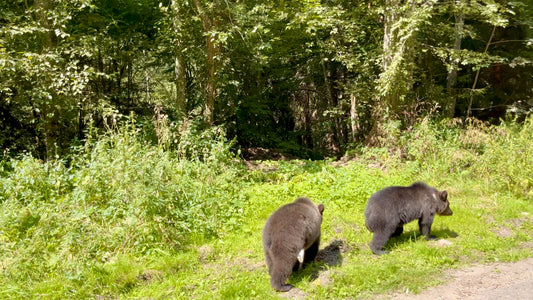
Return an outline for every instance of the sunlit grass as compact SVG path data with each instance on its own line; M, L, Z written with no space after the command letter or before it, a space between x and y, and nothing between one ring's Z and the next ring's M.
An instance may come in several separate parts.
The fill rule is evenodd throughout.
M390 292L415 292L447 280L441 275L444 269L463 267L476 262L513 261L533 256L533 202L531 196L531 165L507 166L521 160L531 161L533 154L528 150L531 144L531 123L521 130L504 124L493 133L487 128L478 139L479 130L464 130L426 126L417 129L434 137L402 142L411 158L407 160L385 154L387 150L372 150L351 162L338 166L322 161L263 162L256 170L245 170L235 162L213 161L206 163L179 159L134 141L129 147L97 149L75 166L47 164L28 158L13 161L1 171L0 212L0 298L24 299L139 298L168 299L261 299L281 297L270 285L261 242L261 231L268 216L280 206L304 195L325 205L321 249L340 242L340 255L336 266L318 262L290 277L288 281L310 299L363 298ZM372 235L365 227L363 214L368 197L381 188L392 185L408 185L415 181L423 181L448 193L453 216L435 218L431 231L439 240L427 241L419 234L417 222L407 224L403 235L390 240L386 246L390 254L377 257L367 248ZM422 147L429 141L441 141L439 135L443 130L448 132L442 147ZM131 178L145 178L141 183ZM119 183L122 176L128 185ZM504 138L510 145L500 143Z

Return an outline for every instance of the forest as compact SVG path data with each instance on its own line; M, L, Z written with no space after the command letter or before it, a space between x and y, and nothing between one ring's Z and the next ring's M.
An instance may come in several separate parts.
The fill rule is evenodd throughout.
M375 1L317 0L271 1L225 0L0 0L0 281L0 299L273 299L287 297L302 299L379 299L412 294L447 281L447 271L477 264L522 261L533 255L533 0L383 0ZM320 249L317 259L288 278L296 294L279 293L271 288L261 240L264 223L275 210L303 196L324 205ZM418 180L447 193L453 216L435 216L430 232L437 240L425 241L416 221L406 224L402 235L389 239L384 249L390 254L377 256L368 247L373 234L365 227L364 209L371 194L388 186L407 186Z
M102 132L116 129L124 119L134 118L140 123L146 141L174 150L185 130L200 131L215 127L223 131L245 157L262 148L302 158L339 157L360 145L378 145L386 133L383 128L391 125L406 130L423 118L474 118L495 124L506 118L522 120L533 110L532 29L531 0L519 1L409 1L397 0L375 1L232 1L74 0L1 1L0 6L0 143L4 155L27 153L45 160L68 154L73 146L83 144L92 129Z

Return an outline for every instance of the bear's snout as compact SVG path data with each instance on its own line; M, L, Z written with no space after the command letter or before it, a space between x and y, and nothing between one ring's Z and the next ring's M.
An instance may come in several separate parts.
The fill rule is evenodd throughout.
M448 204L446 208L443 212L439 213L439 215L444 216L449 216L453 215L453 211L450 209L449 204Z

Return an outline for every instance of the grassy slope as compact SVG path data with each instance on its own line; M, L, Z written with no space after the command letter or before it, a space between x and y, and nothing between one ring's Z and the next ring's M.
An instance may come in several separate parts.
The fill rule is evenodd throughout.
M32 159L23 160L2 171L0 234L0 298L97 299L129 298L180 299L275 298L281 295L271 289L261 243L261 230L268 216L280 206L304 195L325 206L321 250L335 241L342 241L339 264L330 267L321 262L294 275L288 280L310 298L359 298L392 291L417 291L442 281L442 270L485 261L512 261L533 256L533 154L530 149L533 138L533 119L523 127L503 125L497 128L477 126L458 131L455 126L422 124L409 134L395 136L394 147L383 149L365 149L357 161L338 167L326 162L263 162L261 170L245 171L224 165L216 156L207 164L184 164L161 151L136 142L121 144L124 138L115 139L116 148L95 148L77 169L52 168ZM419 238L416 221L407 225L403 235L388 242L390 255L375 257L367 247L372 235L365 229L363 213L368 196L388 185L407 185L415 181L423 181L438 188L447 190L454 216L436 218L432 228L436 236L449 242L446 246ZM219 226L219 238L210 238L213 226ZM411 159L402 161L392 149L396 149ZM177 205L187 208L186 212L176 210ZM204 234L192 234L196 230L204 230Z

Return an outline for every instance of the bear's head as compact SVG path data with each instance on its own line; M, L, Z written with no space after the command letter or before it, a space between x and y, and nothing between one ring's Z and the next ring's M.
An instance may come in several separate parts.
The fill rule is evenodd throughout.
M440 215L444 216L448 216L453 215L453 211L450 209L449 202L447 199L447 192L445 191L440 191L442 192L438 192L437 196L439 200L440 204L439 205L439 210L437 213Z

